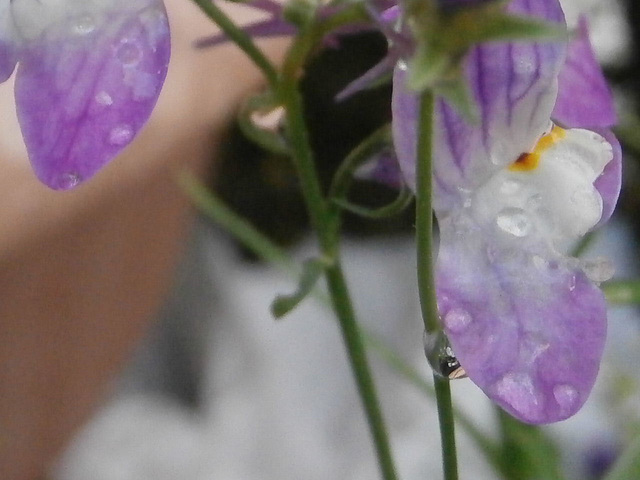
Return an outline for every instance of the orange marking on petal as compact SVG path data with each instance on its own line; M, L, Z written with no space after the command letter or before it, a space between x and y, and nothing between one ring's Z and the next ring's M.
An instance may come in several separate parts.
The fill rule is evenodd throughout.
M508 167L510 171L517 171L522 172L535 170L538 166L542 155L545 151L551 148L555 144L566 137L566 130L554 125L550 133L547 134L540 138L532 153L524 153L513 163Z

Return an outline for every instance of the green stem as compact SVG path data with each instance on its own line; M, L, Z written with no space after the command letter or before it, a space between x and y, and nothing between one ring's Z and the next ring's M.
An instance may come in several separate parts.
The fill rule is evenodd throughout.
M188 194L193 203L205 214L219 224L225 231L229 232L247 248L268 262L280 266L289 272L297 275L301 272L299 266L280 248L260 232L249 222L230 209L219 197L211 193L206 186L199 181L191 172L182 171L178 179L180 184Z
M227 207L222 200L210 191L189 172L182 172L179 180L189 197L202 212L221 226L245 246L262 259L267 262L294 276L299 276L301 269L284 250L259 231L251 224ZM405 361L400 355L372 333L361 328L362 335L366 346L374 350L379 357L390 367L427 396L429 398L435 398L435 389L419 372ZM498 472L501 467L501 456L496 444L482 432L465 413L457 409L454 413L458 423L476 443L487 459ZM317 291L314 296L324 305L329 305L329 299Z
M386 480L396 480L397 476L382 413L379 404L375 387L368 363L363 338L357 323L345 280L339 263L327 270L326 275L333 306L339 320L344 341L346 345L353 373L355 377L360 397L365 409L368 423L374 443L382 478Z
M436 298L434 274L433 248L432 191L432 149L434 102L434 94L428 91L422 94L420 109L420 115L416 178L416 228L418 284L421 308L424 323L427 333L435 333L441 330ZM453 411L449 381L434 374L434 379L442 445L443 468L445 480L458 480Z
M349 154L338 168L333 178L329 193L329 198L346 198L348 190L352 183L354 172L364 163L372 158L377 153L392 144L391 124L387 124L375 131L362 142L352 151Z
M273 87L277 85L278 79L278 75L276 69L248 35L240 28L211 0L193 0L209 18L215 22L226 36L234 42L238 47L244 51L247 55L262 71L267 79L268 83Z
M386 480L396 480L396 473L386 430L373 380L368 363L362 337L357 324L353 308L339 260L339 252L337 223L331 213L328 202L323 194L315 166L307 129L304 118L302 98L298 89L297 77L312 43L311 39L304 34L296 39L283 66L281 83L279 91L281 101L287 113L287 128L293 159L299 175L302 191L312 225L318 236L322 253L333 260L334 264L325 273L333 307L339 322L351 366L373 439L382 476Z
M601 286L609 302L614 305L635 305L640 304L640 280L633 279L629 280L616 280L607 282Z

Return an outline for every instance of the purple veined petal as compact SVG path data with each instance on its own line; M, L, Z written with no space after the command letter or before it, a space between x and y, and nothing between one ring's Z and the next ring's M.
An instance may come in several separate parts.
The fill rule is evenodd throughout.
M38 178L52 189L68 189L89 178L130 143L149 117L158 97L167 72L170 53L170 37L166 12L161 0L148 0L140 8L109 12L103 22L89 23L86 16L82 18L82 28L78 28L73 19L52 26L38 38L26 44L22 52L16 80L15 92L18 117L31 163Z
M490 226L480 226L464 216L440 221L441 245L436 268L437 295L445 332L460 363L471 379L495 402L515 417L527 423L542 424L563 420L575 414L585 402L595 382L606 338L606 303L602 292L590 282L583 272L551 254L536 254L536 248L529 248L525 238L520 239L519 248L502 244Z
M403 178L397 160L395 153L391 148L384 149L366 162L359 168L355 171L355 176L362 179L374 181L393 188L398 189L403 186Z
M349 98L359 92L367 89L374 83L392 72L397 61L396 57L388 54L379 62L362 75L351 82L334 97L338 103Z
M498 169L516 160L521 153L530 151L548 126L557 93L557 79L565 54L566 46L560 43L505 42L480 45L473 49L466 60L466 74L481 114L480 125L471 125L443 100L437 101L436 112L434 170L435 188L434 205L436 211L451 209L460 195L456 193L456 189L471 190ZM397 67L394 74L392 106L394 139L400 165L408 185L415 186L415 162L417 110L417 96L405 88L406 72ZM565 22L558 0L515 0L509 6L509 11L514 14L531 15L550 21Z
M569 45L565 64L559 76L559 87L558 98L552 116L555 121L572 128L608 128L618 123L612 95L590 43L587 21L583 16L579 21L578 36Z
M0 39L0 83L5 82L12 74L17 63L17 49L14 43L3 40Z
M270 38L284 36L291 36L295 34L297 30L295 26L279 18L271 18L266 20L254 22L242 28L245 33L254 38ZM219 45L228 41L228 37L223 33L217 33L217 34L197 40L195 44L196 48L209 48Z
M612 147L613 151L613 159L608 163L603 172L594 183L594 185L602 197L603 205L602 217L594 229L597 229L609 220L613 213L619 197L622 181L622 153L620 144L614 134L609 130L596 130L596 132L603 136Z

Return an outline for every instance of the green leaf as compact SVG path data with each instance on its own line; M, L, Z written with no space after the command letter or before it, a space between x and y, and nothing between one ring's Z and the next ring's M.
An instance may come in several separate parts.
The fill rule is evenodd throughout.
M282 15L286 21L302 29L312 24L316 15L318 3L308 0L291 0L284 3Z
M609 472L605 477L604 480L627 480L640 479L640 436L638 436L630 446L625 451L613 466Z
M517 420L502 410L496 407L502 432L503 441L502 468L505 478L521 480L563 480L563 475L560 465L561 457L558 447L552 440L540 427L525 424Z
M612 281L605 283L602 287L608 301L613 304L623 305L640 304L640 280L619 280L617 281Z
M505 13L495 14L479 20L476 28L472 29L467 37L468 41L474 43L478 43L502 41L529 41L534 40L540 42L566 42L570 40L572 35L564 25L560 25L556 23L547 22L527 17L511 15Z
M309 260L304 263L297 290L293 293L289 295L278 295L271 305L271 311L275 318L279 319L288 314L300 304L312 291L321 275L330 264L329 260L320 258Z

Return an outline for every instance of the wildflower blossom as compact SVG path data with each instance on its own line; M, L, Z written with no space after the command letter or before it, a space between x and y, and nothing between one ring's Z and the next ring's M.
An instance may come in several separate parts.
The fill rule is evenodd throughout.
M467 122L443 100L437 101L434 153L434 207L440 230L440 247L436 268L437 295L443 326L458 359L469 376L491 399L521 420L532 423L548 423L571 417L585 402L597 375L606 335L606 300L597 285L611 276L611 268L604 262L581 262L567 255L575 242L611 217L620 189L621 153L615 137L606 129L616 122L612 99L589 44L585 21L581 21L578 38L568 46L560 43L504 42L476 46L465 61L466 75L481 113L478 126ZM395 148L403 177L410 186L415 184L418 96L405 87L407 71L403 63L395 69L392 107ZM565 23L559 0L513 0L507 9L514 14L531 15L553 22Z
M53 189L68 189L89 178L130 143L149 117L158 97L167 72L170 50L168 21L162 0L0 0L0 82L7 81L18 63L15 84L15 94L18 118L32 166L39 179Z

